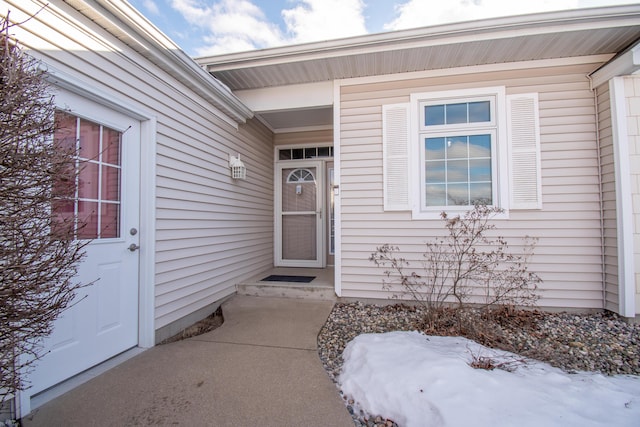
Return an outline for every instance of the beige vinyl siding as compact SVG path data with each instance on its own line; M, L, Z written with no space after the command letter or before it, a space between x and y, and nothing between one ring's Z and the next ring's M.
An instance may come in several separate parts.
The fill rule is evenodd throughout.
M604 275L605 309L617 312L619 308L618 273L617 224L616 190L611 114L611 104L609 87L608 83L597 88L598 114L599 121L600 153L602 176L603 233L604 257Z
M305 131L281 133L274 134L274 145L305 145L322 144L320 145L332 144L333 140L333 129L322 129L324 130Z
M444 233L442 220L412 220L410 212L385 212L383 208L382 155L382 105L408 102L411 93L497 86L506 86L506 94L538 93L540 110L541 161L543 210L511 210L509 219L496 221L499 232L509 240L512 248L518 249L522 238L528 235L540 238L531 268L543 278L540 305L554 307L599 308L603 306L601 253L600 198L594 98L586 75L601 65L588 63L565 66L391 81L348 85L350 81L344 81L340 93L340 149L341 157L342 297L390 298L391 294L382 290L383 269L375 267L368 259L377 246L387 243L400 246L405 257L419 264L424 243L432 237Z
M636 314L640 314L640 78L637 76L625 76L624 81L626 100L629 152L630 157L629 161L631 178L630 180L633 211L634 237L633 244L634 248L633 261L634 265L636 298L635 304L636 310Z
M110 34L61 1L53 0L48 6L15 32L26 50L55 68L91 85L117 102L122 102L155 115L157 120L157 157L146 161L156 161L156 225L155 328L160 328L218 300L235 291L234 283L272 266L273 252L273 196L272 133L254 119L236 129L223 119L219 111L191 89L165 73ZM35 15L40 6L29 1L17 0L2 1L0 7L4 10L11 10L11 18L23 22L28 15ZM229 154L239 154L247 167L247 181L232 181L229 172Z

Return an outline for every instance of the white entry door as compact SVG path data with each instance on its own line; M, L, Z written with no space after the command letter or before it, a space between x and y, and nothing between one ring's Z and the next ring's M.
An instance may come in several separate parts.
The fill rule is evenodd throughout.
M324 267L324 208L323 163L315 161L297 161L278 164L276 176L276 266L301 267Z
M83 98L66 93L56 95L56 104L63 108L56 113L57 125L56 138L77 144L79 152L75 200L61 203L53 208L53 214L75 218L77 222L76 239L91 241L86 247L86 256L79 267L78 281L89 285L77 291L74 305L56 321L53 334L45 340L45 348L48 352L37 364L30 377L32 387L25 392L31 396L98 364L138 344L138 300L139 240L140 122Z

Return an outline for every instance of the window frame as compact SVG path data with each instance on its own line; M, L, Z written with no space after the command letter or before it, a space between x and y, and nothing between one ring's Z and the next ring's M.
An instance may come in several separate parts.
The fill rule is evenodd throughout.
M491 134L492 205L505 209L503 216L508 217L508 151L506 122L506 92L504 86L416 93L410 95L410 159L411 176L410 182L412 217L416 219L437 219L444 210L453 214L463 213L471 209L473 205L457 206L426 206L426 163L424 145L425 138L458 135L469 135L481 133ZM483 101L490 100L490 122L477 122L426 126L424 119L424 106Z

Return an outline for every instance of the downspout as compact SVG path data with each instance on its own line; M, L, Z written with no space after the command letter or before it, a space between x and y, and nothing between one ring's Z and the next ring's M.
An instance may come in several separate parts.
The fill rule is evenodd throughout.
M605 243L604 206L604 201L602 171L602 159L601 150L600 129L598 105L597 90L594 86L592 76L588 74L586 76L589 81L590 89L593 93L594 99L594 103L596 130L597 161L598 171L599 196L600 212L600 231L601 249L600 253L601 257L601 272L602 294L602 308L606 310L606 274Z

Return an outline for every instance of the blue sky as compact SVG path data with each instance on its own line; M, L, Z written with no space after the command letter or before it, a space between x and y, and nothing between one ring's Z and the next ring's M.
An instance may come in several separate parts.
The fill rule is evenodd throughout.
M638 0L129 0L131 4L190 55L201 56L251 50L374 33L492 17L587 7L637 3Z

